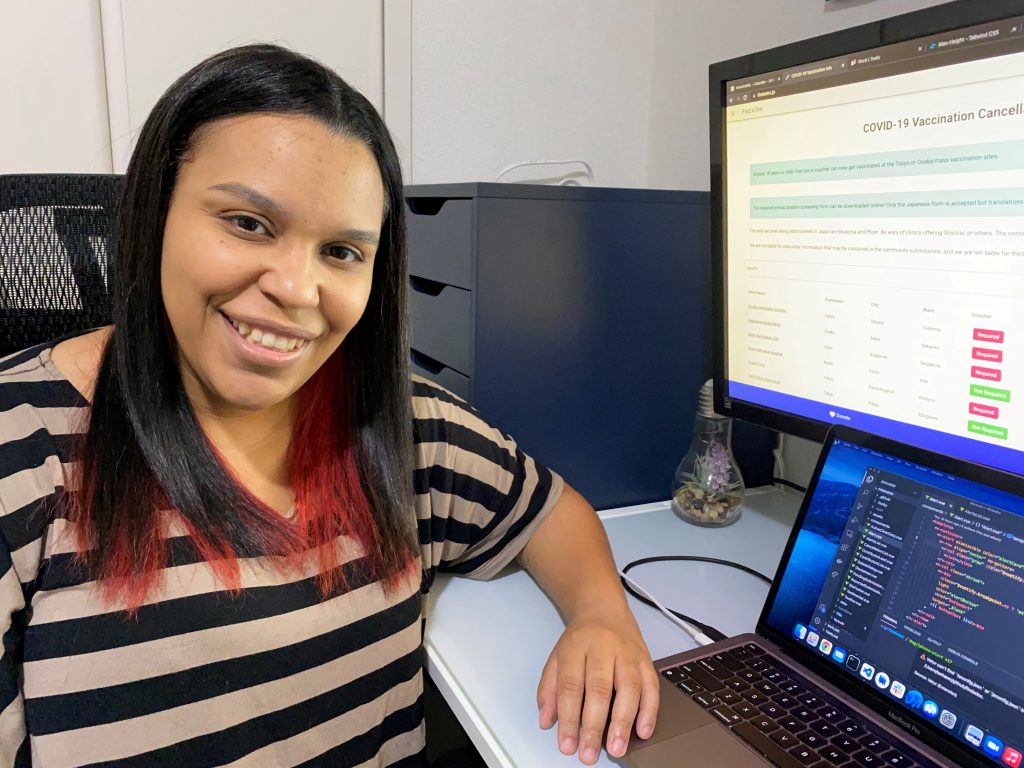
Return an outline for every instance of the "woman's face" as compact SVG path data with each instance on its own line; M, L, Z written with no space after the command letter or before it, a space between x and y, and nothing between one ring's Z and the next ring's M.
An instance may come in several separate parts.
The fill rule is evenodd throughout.
M336 350L364 312L370 291L374 261L384 213L383 183L372 151L356 139L339 136L311 118L271 114L229 118L204 127L181 166L169 206L162 246L161 283L163 302L179 349L179 362L186 391L197 407L223 413L260 410L286 402Z

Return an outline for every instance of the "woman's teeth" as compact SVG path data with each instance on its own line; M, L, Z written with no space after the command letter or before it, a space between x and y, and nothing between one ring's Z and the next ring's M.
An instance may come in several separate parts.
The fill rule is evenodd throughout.
M228 319L243 338L268 348L286 352L295 350L304 346L306 340L283 336L278 336L272 333L265 332L241 322Z

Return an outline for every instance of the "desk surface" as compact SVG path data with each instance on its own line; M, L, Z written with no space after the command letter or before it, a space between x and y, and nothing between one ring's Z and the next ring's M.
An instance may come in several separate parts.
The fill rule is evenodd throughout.
M525 572L513 569L486 583L440 576L430 593L426 634L427 670L490 768L529 768L580 765L577 757L565 757L557 751L555 732L539 730L535 690L543 665L565 627L554 606ZM748 493L740 521L724 529L699 528L675 518L667 502L600 512L619 568L638 558L656 555L694 554L738 561L773 577L800 502L800 494L783 489L758 489ZM629 575L667 606L702 619L729 635L753 631L768 588L756 578L733 569L707 564L678 562L653 564L636 568ZM693 640L656 611L628 598L654 659L695 647ZM597 765L607 768L620 764L603 753Z

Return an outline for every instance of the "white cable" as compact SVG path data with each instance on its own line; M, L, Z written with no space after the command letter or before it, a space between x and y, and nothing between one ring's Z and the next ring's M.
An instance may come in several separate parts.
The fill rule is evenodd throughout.
M773 451L773 455L775 459L775 467L774 476L785 479L784 443L785 433L780 431L779 434L777 447Z
M496 176L495 181L500 182L503 176L512 171L520 168L534 166L567 165L578 165L584 167L584 175L588 182L588 185L592 183L594 179L594 172L592 167L587 161L576 159L574 160L529 160L516 162L509 165L502 169ZM557 183L560 187L571 183L571 176L567 176Z
M666 607L645 589L627 575L627 574L620 570L619 575L635 590L654 604L662 614L663 614L674 624L682 629L697 643L702 646L709 645L714 641L699 629L693 625L677 617Z

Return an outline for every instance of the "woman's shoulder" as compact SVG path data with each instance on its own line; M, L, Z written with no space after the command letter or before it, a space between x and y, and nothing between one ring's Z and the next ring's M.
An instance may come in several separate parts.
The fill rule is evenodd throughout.
M82 398L73 387L69 386L68 379L54 363L52 357L54 342L47 342L0 358L0 420L15 418L28 409L81 405ZM4 442L4 433L0 431L0 442Z
M412 394L413 416L418 419L442 418L461 412L473 414L475 410L465 401L448 390L432 381L421 376L412 374Z
M454 431L471 431L501 442L510 442L511 438L486 420L477 409L455 394L432 381L417 375L412 375L412 410L417 434L426 429L436 434L450 434Z
M0 359L0 517L16 513L37 502L63 483L63 467L71 462L73 438L84 426L87 403L55 366L50 357L52 342L18 352Z
M414 375L412 381L414 428L414 442L421 450L430 445L436 450L442 446L457 448L462 456L479 455L491 458L498 454L516 455L517 445L510 436L492 424L475 408L464 400L443 387L427 379Z

